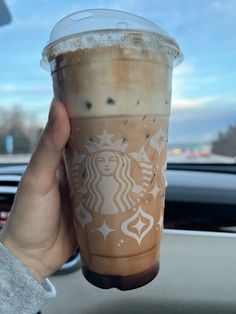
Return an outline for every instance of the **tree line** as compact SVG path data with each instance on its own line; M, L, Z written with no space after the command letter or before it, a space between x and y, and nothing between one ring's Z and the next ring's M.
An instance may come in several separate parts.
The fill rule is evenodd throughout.
M23 111L21 107L17 106L10 110L6 109L1 109L0 114L0 154L7 154L6 142L6 138L10 136L13 138L13 149L12 154L30 154L33 150L38 140L41 133L42 129L38 124L34 114L28 115Z
M0 109L0 154L7 154L6 145L6 137L10 135L13 139L13 154L30 154L33 150L39 139L42 129L39 125L36 118L34 114L28 115L24 112L20 106L17 106L12 109L14 110ZM219 132L218 136L212 143L212 153L219 155L234 157L236 156L236 124L229 126L225 132Z
M236 124L232 125L231 124L225 132L219 132L218 136L216 140L212 142L212 152L215 154L226 156L235 157L236 155Z

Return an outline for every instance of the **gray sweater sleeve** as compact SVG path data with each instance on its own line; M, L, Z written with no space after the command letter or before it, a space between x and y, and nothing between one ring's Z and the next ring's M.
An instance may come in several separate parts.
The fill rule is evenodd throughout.
M50 299L56 296L56 292L54 287L48 279L45 279L43 283L41 284L35 279L31 273L21 262L21 261L11 254L9 250L0 242L0 313L9 314L34 314L38 312Z

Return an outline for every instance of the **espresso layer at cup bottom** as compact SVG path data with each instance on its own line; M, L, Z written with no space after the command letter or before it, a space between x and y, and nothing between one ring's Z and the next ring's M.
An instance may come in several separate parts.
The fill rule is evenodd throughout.
M122 277L136 275L137 273L141 273L150 268L155 264L156 264L160 257L160 243L153 248L141 254L136 254L128 256L122 257L117 257L101 256L89 253L81 248L81 256L83 264L87 266L90 270L101 275L120 276Z
M82 267L82 271L84 276L87 280L89 282L95 286L104 289L116 288L123 291L135 289L143 286L152 281L157 275L159 271L159 262L156 263L156 264L144 271L140 273L134 275L126 276L122 276L102 275L97 273L90 270L85 266Z

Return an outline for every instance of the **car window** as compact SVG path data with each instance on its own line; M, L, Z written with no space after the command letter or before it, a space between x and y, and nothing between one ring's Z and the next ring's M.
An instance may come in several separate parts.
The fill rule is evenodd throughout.
M167 171L162 169L161 177L167 179L166 195L162 194L165 217L159 219L158 226L164 230L163 234L161 260L161 272L158 280L147 287L118 295L116 289L109 290L109 299L104 291L96 290L82 279L79 250L60 268L56 275L50 278L57 287L58 297L44 308L41 313L105 313L110 311L116 314L125 313L146 313L148 309L152 313L235 313L235 285L236 181L236 91L235 87L236 75L236 0L210 0L200 1L190 0L140 1L126 0L69 0L43 0L39 1L25 0L5 0L6 5L0 0L0 195L0 231L7 221L19 182L46 123L53 92L50 73L39 67L42 51L48 41L50 32L55 24L66 15L79 10L104 7L132 12L162 26L178 42L185 59L173 72L172 99L168 144L168 160ZM156 186L150 193L154 196L160 192ZM137 227L142 228L142 221L137 221ZM87 302L87 295L92 296L91 302Z
M168 160L172 163L192 162L209 163L235 163L236 149L236 94L235 90L236 68L235 58L236 50L236 39L234 31L236 26L235 11L235 1L190 1L184 0L179 2L169 0L164 2L153 1L149 2L143 1L110 1L108 7L118 9L124 9L143 16L163 26L178 42L184 55L184 62L174 70L173 78L172 107L170 122ZM107 6L107 4L94 1L68 1L62 0L58 6L55 0L38 2L36 11L32 1L24 1L24 6L20 0L6 0L11 12L12 22L0 29L0 41L4 47L1 51L0 65L1 69L0 82L0 149L1 161L6 155L19 154L26 159L32 151L47 120L47 114L52 96L52 87L50 75L41 68L39 64L42 50L46 43L53 25L62 17L76 10L100 6Z

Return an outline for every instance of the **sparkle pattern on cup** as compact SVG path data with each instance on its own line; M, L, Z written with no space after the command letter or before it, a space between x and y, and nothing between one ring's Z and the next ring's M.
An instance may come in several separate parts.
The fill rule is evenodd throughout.
M132 251L142 253L159 244L163 227L163 201L162 196L165 192L164 164L165 165L167 137L168 117L160 117L148 116L144 117L136 116L134 117L90 118L71 119L72 131L68 146L67 157L69 175L72 179L71 185L73 186L72 199L77 219L76 227L79 231L80 245L88 246L91 252L95 255L115 256L119 257L132 255ZM90 135L82 131L90 125ZM136 132L132 132L134 125ZM148 131L149 137L145 136ZM116 248L113 247L116 242Z

